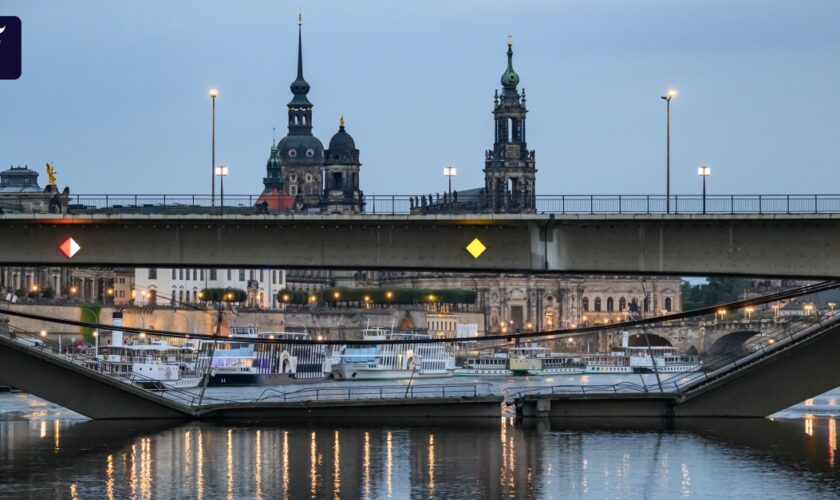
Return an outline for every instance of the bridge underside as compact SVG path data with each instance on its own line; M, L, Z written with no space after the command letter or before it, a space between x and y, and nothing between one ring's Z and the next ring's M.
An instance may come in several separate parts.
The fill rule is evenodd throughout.
M520 400L518 410L523 417L546 416L554 418L571 418L658 417L662 418L685 417L759 417L765 417L787 408L804 400L840 386L840 369L836 360L840 350L840 325L832 325L820 334L772 354L758 362L744 367L685 394L669 393L575 395L536 395L526 396Z
M118 215L51 216L0 215L0 265L44 265L170 267L255 267L534 272L667 274L674 275L741 275L826 278L840 277L840 218L824 215L714 215L673 215L555 216L533 215L364 216ZM70 260L57 249L71 235L82 249ZM476 237L487 247L476 259L465 248Z
M146 391L89 371L73 364L19 343L0 335L0 378L15 387L94 419L123 419L127 418L164 419L192 418L192 413L188 408L150 397Z

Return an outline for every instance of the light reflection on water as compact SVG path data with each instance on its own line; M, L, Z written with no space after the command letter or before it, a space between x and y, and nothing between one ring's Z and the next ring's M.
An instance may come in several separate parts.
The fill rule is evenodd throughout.
M168 427L160 422L124 423L63 421L59 424L61 447L56 457L51 444L45 448L38 429L21 420L0 422L0 498L26 496L89 498L330 498L501 498L591 495L597 497L705 497L724 490L731 497L766 497L785 490L813 497L840 495L840 476L835 468L836 418L810 417L807 431L803 432L803 420L727 420L681 421L670 427L652 420L619 425L602 423L516 422L511 418L408 427L367 425L363 428L329 423L298 426L185 424ZM502 474L496 482L494 470Z
M777 497L780 491L811 498L840 496L840 472L836 466L838 390L779 413L800 418L717 420L680 420L670 425L656 420L601 421L517 421L511 418L430 423L397 424L316 422L302 425L229 423L97 422L78 420L0 420L0 497L113 498L530 498L581 496L637 498L715 497Z

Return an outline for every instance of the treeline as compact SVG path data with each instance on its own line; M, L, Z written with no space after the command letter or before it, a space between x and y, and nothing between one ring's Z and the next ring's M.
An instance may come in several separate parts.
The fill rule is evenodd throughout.
M280 303L295 304L325 303L330 304L346 303L371 304L390 304L403 305L429 303L458 304L475 304L477 292L473 291L442 289L422 289L418 288L406 289L364 288L329 288L311 292L284 290L278 292L277 298Z
M686 281L682 282L682 292L683 310L687 311L707 307L713 306L742 299L745 291L751 290L752 286L751 280L740 278L708 278L707 283L692 285Z

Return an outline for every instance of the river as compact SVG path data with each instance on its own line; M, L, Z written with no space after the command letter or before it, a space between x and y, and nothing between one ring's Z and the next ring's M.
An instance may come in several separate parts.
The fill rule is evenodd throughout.
M835 390L795 406L768 419L663 421L640 419L620 421L521 421L508 417L442 423L339 421L294 424L249 422L189 423L145 421L93 421L28 394L0 394L0 498L399 498L837 498L840 494L840 476L837 469L837 422L840 417L840 390Z

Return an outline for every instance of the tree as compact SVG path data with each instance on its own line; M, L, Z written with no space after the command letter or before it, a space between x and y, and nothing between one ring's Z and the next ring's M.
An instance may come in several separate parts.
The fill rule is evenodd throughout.
M726 278L716 277L707 279L707 283L692 286L691 284L684 280L681 286L682 292L683 310L688 311L701 308L710 307L720 304L736 301L742 299L745 291L751 290L752 286L751 280L742 278Z

